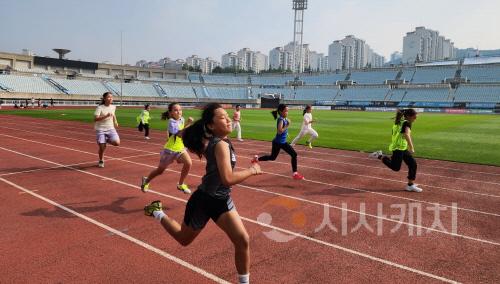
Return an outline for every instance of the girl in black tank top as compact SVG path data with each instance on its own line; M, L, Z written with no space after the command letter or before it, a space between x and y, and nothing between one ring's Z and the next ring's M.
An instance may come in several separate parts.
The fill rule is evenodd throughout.
M231 198L231 186L239 183L251 176L262 173L259 164L255 163L247 169L235 172L233 170L236 163L236 157L232 144L227 140L227 136L232 130L231 120L222 106L216 103L206 105L202 114L202 118L186 129L183 134L184 145L192 152L200 157L204 156L207 160L206 172L202 179L202 183L190 198L187 204L183 224L181 225L166 215L162 210L162 205L160 201L154 201L149 205L145 207L145 214L154 217L159 220L166 231L182 245L187 246L195 239L207 223L211 219L225 232L233 243L235 248L235 262L238 274L238 283L249 283L250 256L249 247L249 237L238 213Z

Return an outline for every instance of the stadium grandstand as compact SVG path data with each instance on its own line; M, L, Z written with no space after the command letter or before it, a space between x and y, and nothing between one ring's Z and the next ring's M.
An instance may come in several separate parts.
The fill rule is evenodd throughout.
M326 73L276 74L261 75L249 74L222 75L193 73L183 71L96 63L7 53L0 53L0 98L7 104L14 104L16 100L35 98L45 100L53 98L58 104L92 104L98 101L102 93L109 91L118 96L123 104L134 105L146 102L161 105L174 101L190 104L204 103L215 100L230 104L243 104L249 106L260 106L261 98L271 96L291 105L309 104L337 109L387 108L404 107L422 107L437 111L445 109L452 110L477 110L474 112L500 112L500 58L469 58L456 61L433 62L419 65L344 71Z

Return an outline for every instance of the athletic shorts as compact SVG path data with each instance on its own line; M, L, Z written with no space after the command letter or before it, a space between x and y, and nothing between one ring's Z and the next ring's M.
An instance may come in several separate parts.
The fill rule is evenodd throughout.
M232 198L229 196L223 199L218 199L211 196L197 189L190 197L186 206L184 218L184 223L188 226L195 230L202 230L211 218L215 223L221 215L234 209L235 207Z
M109 130L96 130L96 139L98 144L105 144L110 141L118 141L119 139L118 133L117 133L116 129L111 129Z
M182 152L176 152L166 149L165 149L159 154L161 155L159 165L161 167L168 167L168 166L179 158L181 157L181 155L186 151L184 150L180 151Z

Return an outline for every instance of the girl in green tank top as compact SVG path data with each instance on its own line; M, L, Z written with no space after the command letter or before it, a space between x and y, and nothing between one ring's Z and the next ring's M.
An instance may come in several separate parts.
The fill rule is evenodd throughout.
M161 154L160 161L158 167L147 176L142 178L141 189L144 193L148 191L150 182L157 176L162 174L169 165L175 161L183 164L179 181L176 188L186 194L190 194L191 192L190 188L184 182L189 172L192 165L192 161L184 146L181 136L184 129L192 123L193 119L190 117L185 125L182 115L182 107L177 103L170 103L167 111L162 114L162 120L168 119L169 123L167 134L167 141Z
M385 156L380 150L370 154L370 157L378 158L388 167L394 171L399 171L403 161L406 163L409 169L408 176L408 183L406 187L406 191L422 192L421 188L414 184L416 178L417 164L415 160L412 156L415 150L411 134L411 128L413 123L417 118L417 112L413 109L409 109L399 110L398 108L396 115L394 124L392 127L392 133L391 142L388 150L392 152L392 157Z

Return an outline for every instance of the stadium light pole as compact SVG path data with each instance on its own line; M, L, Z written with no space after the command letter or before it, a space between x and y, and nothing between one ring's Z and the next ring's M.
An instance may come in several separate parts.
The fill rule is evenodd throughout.
M307 8L307 0L293 0L293 10L295 11L294 22L293 50L292 63L293 73L295 74L303 72L303 56L302 52L303 48L303 24L304 12ZM299 56L298 61L299 59L298 69L296 65L297 41L300 41L299 49Z

